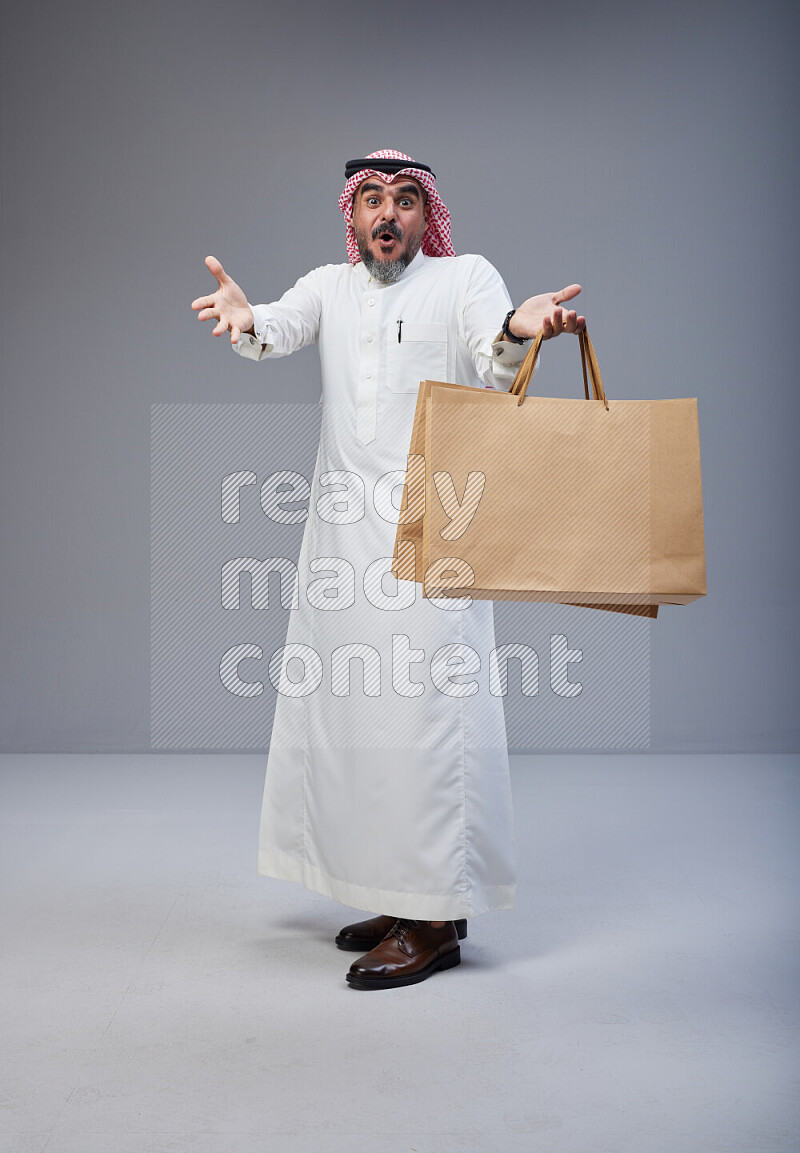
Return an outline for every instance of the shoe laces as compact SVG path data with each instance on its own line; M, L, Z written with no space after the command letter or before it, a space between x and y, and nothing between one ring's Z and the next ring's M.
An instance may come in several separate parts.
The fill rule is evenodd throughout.
M388 936L395 936L401 942L405 938L414 922L407 919L397 919L389 932Z

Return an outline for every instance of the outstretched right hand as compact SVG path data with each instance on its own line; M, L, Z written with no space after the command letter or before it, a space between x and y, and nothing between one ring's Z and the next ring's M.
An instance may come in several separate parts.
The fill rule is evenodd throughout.
M221 336L225 331L230 331L231 343L235 345L243 332L254 333L254 317L250 306L244 293L237 283L230 278L219 261L213 255L205 258L206 266L218 282L218 290L211 295L198 298L192 302L191 307L198 312L198 319L202 321L215 318L218 322L213 330L213 336Z

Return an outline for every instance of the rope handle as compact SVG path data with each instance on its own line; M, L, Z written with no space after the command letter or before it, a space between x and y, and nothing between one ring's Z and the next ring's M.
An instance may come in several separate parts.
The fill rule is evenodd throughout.
M609 407L604 390L595 351L587 329L578 332L581 357L585 397L590 400L589 389L589 378L591 378L593 396L595 400L602 400L607 411ZM524 402L543 340L543 334L540 330L519 368L509 391L518 397L518 406ZM587 377L587 359L589 372Z

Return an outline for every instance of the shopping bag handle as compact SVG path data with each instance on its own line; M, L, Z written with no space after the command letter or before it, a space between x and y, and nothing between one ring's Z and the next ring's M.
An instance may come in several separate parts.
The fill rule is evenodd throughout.
M595 351L587 330L578 332L583 375L585 398L590 400L587 372L587 358L594 399L602 401L607 411L609 407L604 390ZM537 335L526 356L519 368L510 389L510 393L519 397L518 405L523 404L534 370L543 338L543 334L541 330Z

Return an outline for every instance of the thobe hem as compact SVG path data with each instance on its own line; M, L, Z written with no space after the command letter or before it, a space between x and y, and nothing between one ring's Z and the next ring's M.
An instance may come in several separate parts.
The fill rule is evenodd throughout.
M384 890L352 883L332 877L321 869L280 850L273 849L269 851L260 850L258 854L258 874L298 883L309 889L366 912L425 920L446 920L476 916L489 911L511 909L515 907L516 883L475 888L468 892L452 894L422 894Z

